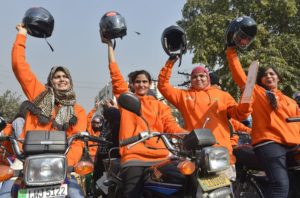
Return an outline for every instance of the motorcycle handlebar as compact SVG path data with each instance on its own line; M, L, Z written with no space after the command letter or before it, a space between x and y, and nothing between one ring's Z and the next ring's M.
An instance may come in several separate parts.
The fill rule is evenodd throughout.
M103 143L112 145L113 143L108 141L104 138L99 137L95 136L88 136L89 141L91 141L99 143Z
M17 141L16 138L15 138L11 136L0 136L0 142L9 141L10 141L10 142L12 146L12 148L14 152L17 156L19 159L23 159L24 157L20 149Z
M295 117L291 118L287 118L286 121L287 122L300 122L300 117Z
M83 132L73 135L69 138L68 139L68 145L71 145L74 140L89 141L91 141L99 143L112 144L112 143L108 141L101 137L94 136L90 136L88 132Z
M251 135L247 132L239 131L234 131L233 134L236 135Z
M130 144L134 143L140 140L141 139L140 135L136 135L138 136L134 136L124 140L120 141L119 145L122 147L122 146L126 146Z
M169 134L157 132L150 132L152 133L146 132L141 132L139 135L131 137L120 142L120 146L127 146L128 144L128 148L129 148L137 144L138 143L143 142L151 138L156 137L160 137L164 143L166 147L169 151L175 155L176 155L180 152L177 150L176 150L170 141L167 137L167 135L171 135Z

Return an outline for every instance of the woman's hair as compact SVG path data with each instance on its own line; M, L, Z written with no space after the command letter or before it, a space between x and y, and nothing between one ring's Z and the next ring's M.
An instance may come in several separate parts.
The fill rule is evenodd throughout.
M134 82L138 75L144 74L149 81L150 84L152 81L150 73L145 70L137 70L133 72L132 72L128 75L129 79L129 83L134 83Z
M272 69L276 74L281 81L281 77L278 71L275 66L262 66L264 67L259 67L257 76L256 81L257 84L263 87L268 90L268 88L264 85L263 85L261 81L263 76L265 75L265 73L268 69Z
M270 91L270 89L263 84L261 80L262 80L262 77L264 77L265 73L268 69L272 69L275 72L279 79L281 79L281 78L278 71L277 70L274 66L270 66L266 67L260 67L258 71L256 82L258 85L266 89L266 95L268 99L270 104L275 111L278 107L277 99L276 98L274 93Z

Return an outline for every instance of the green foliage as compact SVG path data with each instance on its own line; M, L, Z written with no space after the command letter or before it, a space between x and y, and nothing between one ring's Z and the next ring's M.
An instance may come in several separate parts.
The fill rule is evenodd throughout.
M280 89L286 94L291 96L293 92L300 88L300 82L298 79L300 76L300 18L300 0L292 0L288 1L276 0L202 0L188 0L182 11L182 20L178 21L178 25L184 28L187 34L188 44L189 50L194 54L193 63L205 63L212 71L220 68L219 73L225 87L236 98L239 94L238 89L231 79L231 75L228 69L225 53L224 38L224 34L231 20L239 16L245 15L253 17L258 25L258 32L255 40L250 47L246 50L239 52L240 60L246 72L251 62L258 59L261 65L266 65L271 64L276 66L281 74L282 79L280 85Z
M18 111L20 106L20 104L21 96L17 96L16 93L12 93L10 90L6 90L0 97L0 112L2 113L2 117L8 122L11 122L14 117Z

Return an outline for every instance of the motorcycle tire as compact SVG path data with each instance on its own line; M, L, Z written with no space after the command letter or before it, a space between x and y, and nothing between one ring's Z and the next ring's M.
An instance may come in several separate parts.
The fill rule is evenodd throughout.
M108 195L105 197L110 198L122 198L122 193L120 188L112 187L111 186L108 190Z

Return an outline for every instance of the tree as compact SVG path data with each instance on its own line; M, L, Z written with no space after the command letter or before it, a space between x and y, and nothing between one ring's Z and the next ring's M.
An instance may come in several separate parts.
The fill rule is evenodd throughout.
M231 94L236 97L240 94L237 87L231 79L231 75L228 69L224 47L224 34L231 20L239 16L245 15L250 16L258 23L258 32L254 43L246 50L239 52L240 60L246 72L252 61L258 59L261 65L266 65L271 64L276 66L281 75L282 79L280 85L280 89L289 96L300 87L300 82L298 79L300 75L300 70L298 69L300 65L300 11L300 0L284 1L280 0L208 0L188 0L184 6L182 12L183 19L177 22L180 26L184 28L187 34L188 48L193 54L193 63L204 63L212 70L220 69L219 73L224 85Z
M20 106L20 104L21 96L11 92L10 90L6 90L0 97L0 111L2 114L2 116L7 122L11 122L14 117L18 111Z

